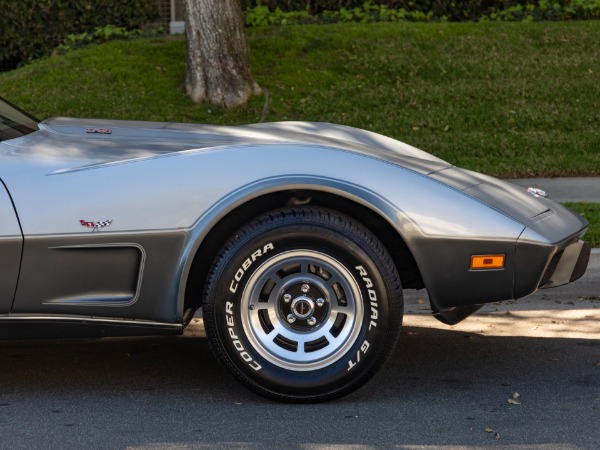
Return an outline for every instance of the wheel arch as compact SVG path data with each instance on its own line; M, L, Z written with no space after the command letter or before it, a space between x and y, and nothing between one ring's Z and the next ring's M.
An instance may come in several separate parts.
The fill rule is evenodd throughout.
M378 237L389 252L400 275L403 288L420 288L424 286L420 271L412 252L392 219L398 219L398 212L389 202L367 189L337 180L307 179L307 176L284 180L276 179L266 180L239 190L218 202L194 225L185 254L189 256L183 261L178 302L178 309L186 322L192 318L191 312L200 307L205 284L210 269L219 251L232 234L244 224L263 213L280 207L305 205L322 206L348 215L364 225Z

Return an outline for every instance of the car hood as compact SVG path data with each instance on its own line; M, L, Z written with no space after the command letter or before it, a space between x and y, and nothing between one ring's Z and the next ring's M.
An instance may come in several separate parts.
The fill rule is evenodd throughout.
M419 149L387 137L367 131L345 126L324 123L302 122L282 122L235 126L224 126L111 120L59 118L51 118L39 124L39 131L20 138L4 142L6 149L0 154L3 158L56 161L46 166L52 173L69 171L110 163L150 158L175 152L218 149L248 145L264 145L293 144L328 147L357 153L391 162L426 175L451 167L451 165Z
M562 206L551 200L529 192L520 186L475 172L455 167L450 167L429 175L434 179L475 198L528 226L546 218L553 214L556 208L562 208Z
M266 123L238 126L225 126L91 119L51 118L39 124L39 131L14 139L0 143L0 179L8 171L14 174L21 170L34 170L42 174L56 174L121 162L142 160L172 153L192 151L207 151L252 145L267 145L290 144L302 146L321 146L355 153L389 162L429 177L449 187L463 192L525 224L532 223L551 211L552 202L529 195L526 190L487 176L455 167L432 155L402 142L368 131L335 124L308 122L286 122Z

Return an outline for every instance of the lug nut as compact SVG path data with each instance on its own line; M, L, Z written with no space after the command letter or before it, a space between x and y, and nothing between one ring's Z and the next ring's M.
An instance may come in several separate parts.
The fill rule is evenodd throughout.
M310 289L310 286L307 284L303 284L301 288L301 290L303 293L307 293Z
M291 301L292 297L290 294L285 294L283 297L284 302L289 303Z
M325 300L322 298L318 298L316 301L317 306L321 307L325 304Z
M316 324L316 319L313 317L311 317L307 319L307 324L310 326L312 326Z
M290 324L295 322L296 321L296 317L292 314L289 314L287 317L288 324L289 322Z

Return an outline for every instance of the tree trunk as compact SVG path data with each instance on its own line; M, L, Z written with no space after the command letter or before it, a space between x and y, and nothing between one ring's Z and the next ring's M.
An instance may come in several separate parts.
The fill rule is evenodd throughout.
M260 93L261 89L253 79L251 73L249 51L244 29L243 17L239 0L184 0L187 44L186 92L195 103L207 102L225 108L229 108L245 104L251 95Z

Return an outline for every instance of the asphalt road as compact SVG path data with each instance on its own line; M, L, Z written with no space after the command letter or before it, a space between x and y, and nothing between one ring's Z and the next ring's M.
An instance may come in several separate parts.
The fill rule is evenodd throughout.
M384 448L421 449L477 449L495 445L508 449L598 449L600 438L600 254L595 253L586 278L571 286L544 291L526 300L491 305L454 328L439 324L427 312L427 299L419 293L408 295L404 330L396 352L384 371L358 392L338 401L317 405L290 405L273 403L250 394L224 373L212 357L199 319L184 337L12 342L0 342L0 448L80 449L85 448L230 448L361 449ZM519 405L507 402L517 392Z

